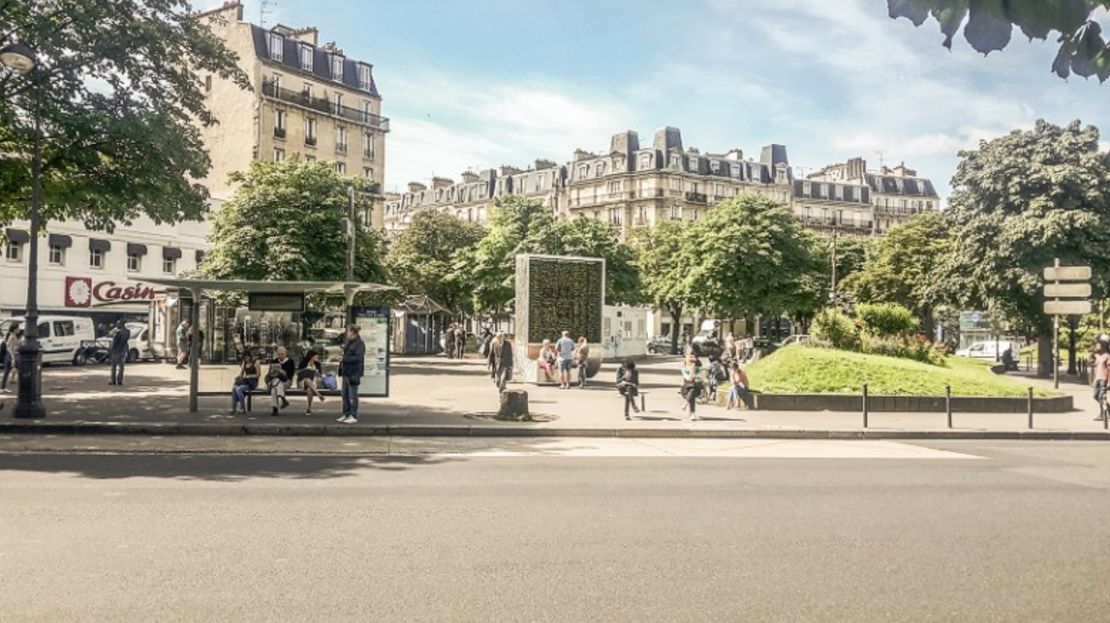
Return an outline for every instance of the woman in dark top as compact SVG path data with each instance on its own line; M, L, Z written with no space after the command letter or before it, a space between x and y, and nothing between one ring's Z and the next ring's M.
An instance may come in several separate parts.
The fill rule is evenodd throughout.
M321 403L325 401L323 395L318 391L317 386L318 381L322 375L322 370L318 358L318 353L313 350L309 350L305 355L298 368L296 377L298 383L305 392L307 397L308 404L305 414L311 416L311 409L314 397L318 398Z
M617 386L618 390L624 397L624 415L626 420L630 420L629 410L640 413L635 403L635 398L638 393L638 372L634 362L630 360L626 360L618 371L618 381Z
M259 367L253 356L249 352L243 356L239 375L233 384L232 393L233 402L231 413L246 413L246 397L248 393L257 389L259 377Z

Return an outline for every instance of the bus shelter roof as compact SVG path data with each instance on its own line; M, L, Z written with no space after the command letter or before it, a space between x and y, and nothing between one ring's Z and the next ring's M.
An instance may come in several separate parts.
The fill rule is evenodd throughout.
M337 281L270 281L183 279L176 278L145 278L144 281L162 286L194 292L232 292L282 294L306 294L310 293L343 294L349 295L364 292L381 292L395 289L391 286L373 283Z

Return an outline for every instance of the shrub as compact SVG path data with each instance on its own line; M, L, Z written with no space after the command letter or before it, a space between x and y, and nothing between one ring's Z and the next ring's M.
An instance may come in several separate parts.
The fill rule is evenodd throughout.
M818 340L827 342L834 348L848 350L860 350L860 337L856 325L851 318L838 309L834 308L827 308L818 313L814 318L811 325L811 333Z
M896 304L882 303L880 304L859 304L856 309L859 318L863 324L864 330L874 336L879 337L906 336L917 327L918 321L911 310Z

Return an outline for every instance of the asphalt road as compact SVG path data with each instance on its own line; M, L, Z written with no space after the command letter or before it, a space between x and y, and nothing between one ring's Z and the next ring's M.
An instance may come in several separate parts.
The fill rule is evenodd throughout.
M891 451L856 459L844 444L828 458L644 457L600 457L540 448L513 456L417 453L408 456L306 455L0 455L0 621L290 620L585 620L1104 621L1110 618L1110 447L1103 443L906 443L908 460Z

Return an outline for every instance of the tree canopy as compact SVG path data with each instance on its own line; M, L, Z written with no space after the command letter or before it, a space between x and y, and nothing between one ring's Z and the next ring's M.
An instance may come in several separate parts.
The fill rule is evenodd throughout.
M554 229L553 244L549 252L562 255L605 258L606 262L606 303L611 304L637 304L645 301L640 275L635 263L635 254L631 247L621 241L619 227L596 219L579 217L557 222Z
M0 220L0 224L28 217L33 133L33 111L40 111L42 130L44 204L41 213L45 220L77 219L92 228L111 230L116 223L126 223L143 214L160 223L199 219L206 213L207 191L195 181L205 177L211 165L197 126L216 122L206 105L203 86L196 72L210 72L249 88L248 76L237 67L237 56L198 19L186 0L54 0L50 2L0 2L0 46L18 42L33 48L39 64L26 76L0 68Z
M961 304L998 311L1016 326L1041 337L1051 336L1049 318L1043 314L1043 270L1059 257L1064 264L1086 264L1092 266L1096 297L1105 291L1110 272L1110 168L1105 155L1098 150L1099 131L1092 126L1082 127L1078 121L1062 127L1040 120L1031 131L1017 131L980 144L980 149L960 152L961 161L953 178L948 214L953 238L951 252L942 266L940 283L947 285L950 297Z
M888 0L888 11L891 18L908 18L918 27L931 17L936 21L945 37L943 44L950 49L954 37L962 27L964 36L974 49L984 54L1004 49L1010 42L1015 25L1030 39L1047 39L1050 34L1058 33L1059 47L1051 70L1063 79L1074 73L1084 77L1097 76L1101 83L1110 77L1110 45L1103 38L1100 24L1091 17L1098 8L1110 8L1110 0Z
M636 264L640 272L644 292L649 302L659 309L667 311L671 315L673 329L671 333L672 352L676 352L681 317L692 303L691 268L693 259L689 252L693 247L690 228L680 221L665 220L657 223L654 227L636 230L631 238L636 254Z
M853 300L900 305L914 311L925 333L932 334L934 308L943 302L943 294L937 285L939 267L951 249L951 238L946 217L940 212L927 212L913 216L887 232L885 236L875 242L874 251L859 271L845 280L845 289L851 292Z
M483 227L473 222L464 221L446 213L433 210L425 210L415 214L409 227L400 233L390 246L386 262L393 285L397 286L406 294L425 295L458 314L472 311L472 299L468 285L456 273L454 263L457 254L473 247L486 233Z
M233 198L222 206L213 221L211 240L213 247L202 263L201 270L207 277L216 279L344 281L347 270L347 219L350 187L356 189L356 214L370 206L365 195L375 189L374 184L363 178L343 176L335 172L330 164L293 159L274 163L254 162L247 173L234 173L231 180L241 183ZM365 228L356 220L356 249L354 273L356 280L385 283L386 275L383 267L384 241L377 231Z

